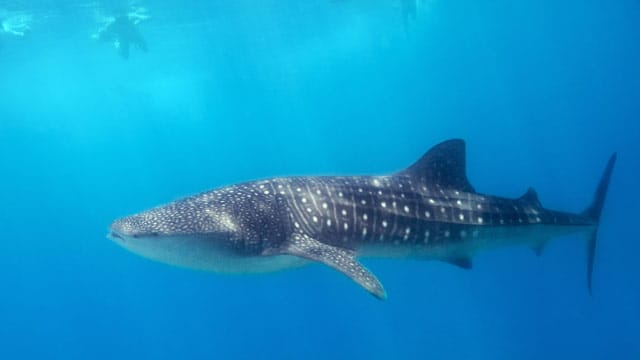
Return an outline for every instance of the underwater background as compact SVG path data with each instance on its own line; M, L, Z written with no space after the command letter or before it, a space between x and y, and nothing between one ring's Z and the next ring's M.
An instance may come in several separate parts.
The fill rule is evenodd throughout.
M272 0L196 1L150 0L143 3L34 0L0 2L0 107L0 359L124 359L387 358L400 359L640 359L640 217L640 2L636 0L596 1L418 0L415 18L406 12L406 0ZM225 275L186 270L150 261L124 250L105 237L111 220L203 190L248 180L285 175L385 174L405 168L438 142L453 137L467 140L468 178L479 192L517 198L533 185L546 208L581 212L590 202L609 155L616 150L619 156L601 222L594 275L594 295L586 292L586 243L578 236L552 241L539 258L528 248L506 248L478 254L470 271L436 261L363 259L385 286L390 298L379 302L337 271L318 265L264 275ZM97 41L94 35L109 17L134 8L145 8L149 17L136 25L149 50L132 47L126 60L110 42Z

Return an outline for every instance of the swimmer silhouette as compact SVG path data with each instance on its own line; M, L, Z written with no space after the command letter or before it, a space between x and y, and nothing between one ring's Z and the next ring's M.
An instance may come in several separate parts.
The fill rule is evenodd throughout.
M129 59L130 46L135 46L146 53L148 49L146 42L142 36L136 25L129 15L118 15L97 33L97 39L104 42L112 42L123 59Z

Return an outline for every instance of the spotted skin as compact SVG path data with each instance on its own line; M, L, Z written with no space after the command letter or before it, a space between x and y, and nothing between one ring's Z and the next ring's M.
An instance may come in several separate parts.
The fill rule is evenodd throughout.
M539 251L551 237L580 231L596 232L599 216L591 210L579 215L543 209L533 188L517 200L478 194L469 183L465 173L464 142L453 139L436 146L411 167L390 176L316 177L283 177L245 183L206 192L134 215L116 220L111 226L111 238L133 251L157 260L179 265L216 271L247 272L271 271L300 265L310 261L323 263L343 273L378 298L386 298L386 292L376 277L356 260L356 256L432 259L446 261L463 268L471 268L471 257L480 250L515 244L525 244ZM606 183L596 195L596 203L601 209L615 156L605 172Z
M285 178L263 181L270 188L281 188L279 195L285 207L293 231L299 231L330 245L340 246L355 250L367 243L395 243L400 242L411 245L435 244L444 242L459 241L483 229L498 226L561 225L589 226L595 224L594 220L582 216L546 210L537 203L524 199L513 200L447 189L435 184L430 187L414 184L407 176L390 176L386 177L341 177Z

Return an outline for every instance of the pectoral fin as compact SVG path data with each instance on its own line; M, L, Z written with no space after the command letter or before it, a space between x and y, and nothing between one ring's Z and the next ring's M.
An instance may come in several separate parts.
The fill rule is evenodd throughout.
M386 293L382 285L374 275L355 259L355 253L350 250L322 243L308 236L301 234L294 234L288 243L284 252L288 254L320 262L337 270L349 277L369 292L378 299L386 299Z

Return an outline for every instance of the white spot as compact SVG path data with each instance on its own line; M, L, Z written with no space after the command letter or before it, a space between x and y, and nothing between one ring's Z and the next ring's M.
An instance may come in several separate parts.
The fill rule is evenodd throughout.
M477 220L478 224L482 224L483 223L483 219L482 217L478 217Z
M381 190L378 190L377 194L380 195L382 195L383 194Z
M306 208L306 211L310 213L311 211L312 213L312 209L310 208Z
M386 202L382 201L384 202L381 202L381 207L386 208L387 205Z
M303 197L301 200L304 204L305 203L307 202L307 199Z
M536 219L536 222L541 222L541 218L540 217L536 217L535 221Z
M316 194L319 195L321 195L321 190L316 190Z
M368 220L368 216L366 213L362 215L363 220L366 221Z
M316 223L318 222L318 218L315 216L312 217L313 222L317 222Z
M380 183L378 179L373 179L373 183L372 181L373 186L377 186L376 187L380 186Z
M262 184L260 185L259 186L260 189L264 189L265 186Z
M482 209L482 205L481 204L477 204L476 208L477 206L477 209L481 210L479 209Z
M327 203L323 203L322 206L323 209L327 209L328 208L328 204Z
M404 211L408 213L409 211L410 213L410 208L408 206L404 206Z
M301 227L300 226L298 222L294 222L294 226L297 228Z
M440 210L442 213L446 213L444 212L446 211L444 207L441 207Z
M347 212L344 208L341 212L343 216L346 216L347 214Z
M344 222L346 223L343 224L344 230L348 230L349 226L348 227L348 223Z
M434 199L431 198L427 201L431 204L435 204L435 203Z
M361 204L364 205L366 205L366 200L361 200Z
M459 195L460 194L459 191L454 191L454 192L455 195Z
M327 219L326 224L327 226L331 226L332 223L330 219Z
M366 236L367 234L367 228L365 228L367 227L363 228L362 232L362 236Z
M464 218L464 214L459 214L459 218L462 222L463 221L465 217Z
M264 192L265 195L268 195L269 193L268 189L267 191L266 189Z
M361 193L363 192L363 189L362 188L358 188L358 192Z
M383 220L382 222L382 226L386 228L388 224L387 221Z
M343 197L343 193L341 192L339 192L338 195L339 197Z
M462 206L462 201L461 200L457 200L456 203L458 206Z
M302 189L298 187L297 189L296 187L296 191L298 192L301 192L302 190Z
M394 200L392 203L392 207L395 208L397 207L397 204Z
M411 231L411 229L410 228L406 228L405 230L405 234L409 234Z
M424 214L426 218L430 218L431 216L430 212L429 211L425 211Z

